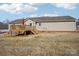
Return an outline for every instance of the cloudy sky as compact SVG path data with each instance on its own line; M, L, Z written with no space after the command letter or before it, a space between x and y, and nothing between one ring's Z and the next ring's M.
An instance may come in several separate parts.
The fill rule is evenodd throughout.
M0 21L3 21L7 20L7 19L11 21L17 19L21 18L34 17L48 16L52 17L53 16L71 16L77 18L79 18L79 4L77 3L34 3L36 4L32 3L28 3L22 4L24 3L17 4L19 3L15 4L17 3L0 3Z

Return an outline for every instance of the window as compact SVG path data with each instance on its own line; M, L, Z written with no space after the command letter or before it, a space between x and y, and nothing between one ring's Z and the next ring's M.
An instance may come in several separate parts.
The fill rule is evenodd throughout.
M34 23L37 25L38 22Z
M30 23L30 26L32 26L32 23Z
M39 23L39 26L41 26L41 23Z

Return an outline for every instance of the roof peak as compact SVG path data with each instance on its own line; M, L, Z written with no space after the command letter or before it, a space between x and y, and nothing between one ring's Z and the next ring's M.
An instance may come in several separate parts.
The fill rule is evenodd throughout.
M48 17L49 18L60 17L66 17L75 18L71 16L41 16L39 17L40 16L36 17L28 17L24 19L33 18L43 18L41 17L46 18Z
M74 17L68 16L59 16L55 17L37 17L27 18L24 20L31 20L37 22L75 22L76 19ZM19 19L12 22L13 23L18 23L22 22L23 18L21 19Z

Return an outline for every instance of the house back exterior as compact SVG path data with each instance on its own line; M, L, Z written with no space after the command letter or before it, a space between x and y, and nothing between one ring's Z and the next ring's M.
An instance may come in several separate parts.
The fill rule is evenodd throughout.
M30 26L35 26L38 31L76 31L76 22L75 21L76 19L72 17L68 16L60 16L56 17L42 17L28 18L24 19L26 20L25 23L26 27L27 25ZM16 24L17 24L17 23L16 22Z

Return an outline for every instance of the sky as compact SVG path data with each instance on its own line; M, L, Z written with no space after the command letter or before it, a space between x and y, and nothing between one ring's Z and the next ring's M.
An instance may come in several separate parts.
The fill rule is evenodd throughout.
M4 22L6 20L12 21L17 19L31 17L38 17L47 16L51 17L62 16L71 16L77 19L79 18L79 4L77 3L0 3L0 22Z

